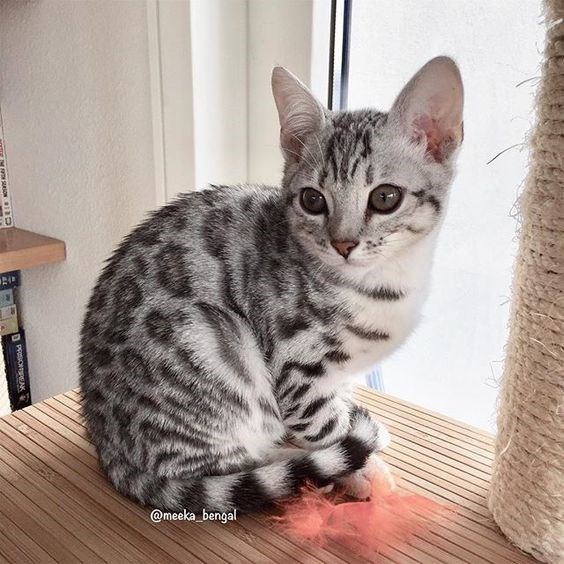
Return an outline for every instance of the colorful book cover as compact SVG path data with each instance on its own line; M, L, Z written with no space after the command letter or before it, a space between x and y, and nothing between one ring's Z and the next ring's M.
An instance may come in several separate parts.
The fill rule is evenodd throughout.
M1 109L0 107L0 228L9 227L13 227L13 214L11 202L10 193L6 155L5 140L3 128Z
M11 334L18 331L18 322L16 317L12 317L14 318L9 318L4 320L0 320L0 335L2 336Z
M8 389L12 411L26 407L31 405L31 397L25 333L22 328L19 332L1 337L8 383Z
M16 305L13 304L8 306L2 307L0 307L0 320L3 320L8 319L13 317L17 317L17 309Z
M9 289L17 287L20 285L20 271L12 271L10 272L0 273L0 290Z
M18 326L17 309L16 305L8 305L10 306L0 307L0 335L7 335L11 333L16 333L18 330Z

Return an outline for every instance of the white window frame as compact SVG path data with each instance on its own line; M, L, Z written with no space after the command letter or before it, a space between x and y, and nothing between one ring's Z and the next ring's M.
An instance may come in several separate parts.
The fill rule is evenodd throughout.
M299 76L324 103L327 99L327 82L329 62L329 32L331 0L147 0L147 12L152 110L156 204L161 205L179 192L201 188L208 183L262 182L279 183L281 169L281 158L278 146L278 121L270 90L270 73L273 65L282 64Z

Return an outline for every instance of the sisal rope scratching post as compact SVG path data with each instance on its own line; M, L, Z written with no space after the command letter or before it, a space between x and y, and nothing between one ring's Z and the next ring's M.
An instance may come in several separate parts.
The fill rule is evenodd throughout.
M489 495L489 507L500 528L515 545L544 562L564 563L564 19L564 0L545 0L548 27L541 85L537 100L537 124L531 141L532 147L529 174L521 202L521 236L514 281L511 324L499 407L496 455Z

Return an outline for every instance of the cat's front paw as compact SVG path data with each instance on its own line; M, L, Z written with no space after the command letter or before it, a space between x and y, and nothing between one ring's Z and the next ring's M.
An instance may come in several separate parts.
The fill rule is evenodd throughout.
M384 424L379 421L374 421L377 425L377 441L375 451L378 452L388 447L391 443L391 437L390 433L388 429Z
M380 479L389 490L395 489L395 481L388 465L376 454L371 454L363 468L338 480L338 484L344 488L346 494L357 499L367 499L372 494L372 484L374 479Z

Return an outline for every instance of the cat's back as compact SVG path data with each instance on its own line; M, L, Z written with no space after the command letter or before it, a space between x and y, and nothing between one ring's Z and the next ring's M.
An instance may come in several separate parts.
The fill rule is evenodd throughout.
M254 334L249 326L248 303L249 288L255 288L261 259L260 249L271 247L264 240L270 231L267 226L281 209L282 196L278 189L252 186L221 187L183 195L153 213L124 239L110 258L99 277L88 305L82 328L80 348L80 384L84 396L83 411L87 426L105 467L109 468L113 454L121 449L138 464L142 457L128 441L131 427L158 420L161 426L178 426L178 406L187 418L185 404L200 405L223 404L231 397L234 410L243 409L238 393L234 393L229 382L218 381L217 374L227 374L216 356L208 357L210 350L217 350L222 344L241 340L248 347L254 344ZM214 418L206 427L228 433L230 421Z
M91 373L101 371L125 347L148 347L150 338L154 341L164 338L165 329L186 317L186 310L196 302L212 304L225 300L227 293L242 295L242 284L256 282L256 274L261 263L261 249L268 247L264 239L276 235L277 231L269 226L278 225L278 236L281 241L287 236L280 229L281 222L275 219L283 212L283 196L278 188L249 185L220 186L199 192L183 194L167 205L155 211L123 240L108 261L98 279L88 304L81 335L81 378L89 378Z
M256 248L257 236L264 237L267 227L263 222L272 220L268 216L275 214L281 196L279 188L250 185L217 186L201 191L181 194L175 200L153 212L126 236L108 260L98 279L90 305L100 306L100 297L109 295L117 286L122 292L125 286L148 285L153 284L169 291L172 297L185 297L193 293L188 282L188 270L192 270L193 283L213 270L216 263L230 260L236 248L243 249Z

